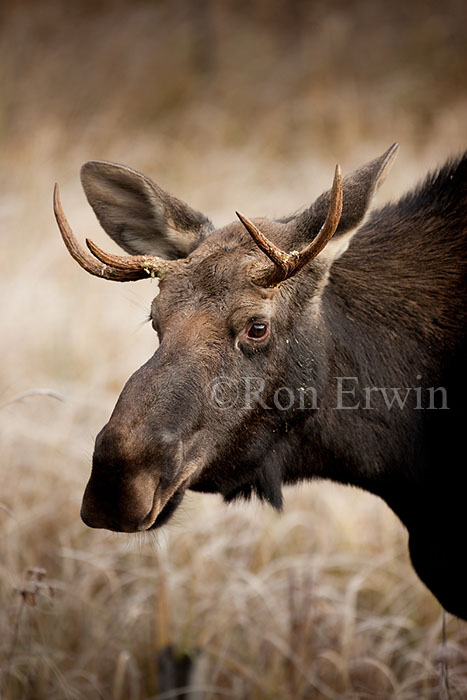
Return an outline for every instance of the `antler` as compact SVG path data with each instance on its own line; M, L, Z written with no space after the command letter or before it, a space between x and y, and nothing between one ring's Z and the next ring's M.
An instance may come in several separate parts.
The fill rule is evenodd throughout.
M174 263L170 261L154 256L139 255L133 256L122 256L107 254L91 241L86 239L87 244L94 257L88 254L79 244L64 214L60 201L58 185L56 184L54 190L54 213L64 242L71 256L90 274L103 278L121 282L137 280L155 276L162 277Z
M252 222L238 212L236 214L257 245L270 259L274 263L274 267L261 272L259 277L254 281L261 286L274 286L298 273L304 266L321 252L335 232L339 223L342 211L342 175L338 164L335 171L331 194L331 201L325 222L313 241L300 252L295 250L287 254L266 238Z

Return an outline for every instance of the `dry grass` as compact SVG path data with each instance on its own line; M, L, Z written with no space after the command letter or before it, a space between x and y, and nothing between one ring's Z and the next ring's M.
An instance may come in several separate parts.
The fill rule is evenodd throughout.
M292 57L293 36L278 50L274 22L255 40L255 32L268 15L266 4L258 2L248 24L229 5L213 14L216 55L188 58L181 48L190 45L190 22L163 3L138 3L131 13L120 3L101 2L96 11L65 13L60 3L6 4L0 73L2 79L0 193L2 327L0 381L0 697L9 700L137 700L178 696L161 693L157 660L167 644L194 660L190 698L282 699L463 698L467 695L467 625L448 616L446 644L442 644L440 607L413 573L406 552L406 532L382 502L359 491L318 483L288 490L282 517L256 505L226 507L214 496L191 495L174 522L153 540L86 530L78 515L95 433L106 420L124 381L153 351L156 338L145 321L154 284L114 285L86 276L65 253L52 220L51 195L54 180L61 182L63 204L76 230L105 241L78 187L78 167L87 158L110 158L143 170L222 224L236 208L251 214L281 215L302 206L329 184L337 157L346 171L382 151L395 139L402 141L402 154L381 197L397 196L428 167L465 146L466 88L456 89L467 59L459 47L462 7L452 1L449 12L416 17L400 3L381 17L365 14L368 4L356 2L354 15L339 4L314 10L310 42L301 34ZM363 16L375 61L370 67L355 46L345 62L345 49ZM241 31L243 52L234 44ZM372 33L380 28L380 45Z

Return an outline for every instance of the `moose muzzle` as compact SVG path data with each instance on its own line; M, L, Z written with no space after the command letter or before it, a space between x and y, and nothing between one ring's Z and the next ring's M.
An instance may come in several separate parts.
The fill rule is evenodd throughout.
M81 516L87 526L126 532L137 532L158 527L164 523L179 504L190 481L202 465L201 452L202 440L194 427L199 421L199 413L189 409L181 410L180 402L188 391L180 379L169 374L165 355L160 348L155 355L132 376L124 387L109 421L96 438L91 475L83 497Z

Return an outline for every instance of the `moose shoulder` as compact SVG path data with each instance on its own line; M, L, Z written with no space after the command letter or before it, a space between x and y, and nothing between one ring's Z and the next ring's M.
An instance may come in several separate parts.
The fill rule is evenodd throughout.
M91 274L118 281L160 277L160 293L152 303L151 320L161 342L155 354L128 380L108 422L96 439L91 476L83 498L82 517L88 526L129 532L153 529L166 523L189 489L221 493L227 501L253 494L279 508L282 504L281 484L319 477L361 487L383 498L408 528L411 560L418 574L447 610L467 620L467 576L464 568L466 481L463 437L467 204L467 156L449 162L398 202L367 214L373 196L398 152L395 144L386 153L342 179L337 167L333 187L300 214L277 221L245 218L217 230L207 218L132 169L106 162L86 162L81 172L84 191L105 231L130 255L109 255L88 240L89 254L78 244L62 212L56 188L54 206L61 233L71 255Z

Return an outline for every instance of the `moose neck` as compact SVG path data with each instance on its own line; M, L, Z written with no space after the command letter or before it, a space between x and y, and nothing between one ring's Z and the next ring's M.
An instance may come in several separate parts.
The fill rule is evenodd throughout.
M437 386L437 372L433 372L433 359L422 353L416 339L424 330L413 322L407 329L399 320L410 313L411 298L407 298L397 314L387 314L398 283L388 273L388 261L376 261L372 268L372 280L368 280L368 264L372 264L371 226L358 232L347 251L329 267L317 265L295 283L294 306L303 309L297 332L289 340L288 383L296 391L302 389L307 396L315 399L315 406L281 415L282 430L287 432L287 444L290 451L283 475L284 482L320 477L363 488L382 497L407 525L410 521L410 500L422 481L419 450L423 410L415 410L422 399L421 384ZM388 411L387 401L394 403ZM400 265L396 274L401 275Z

